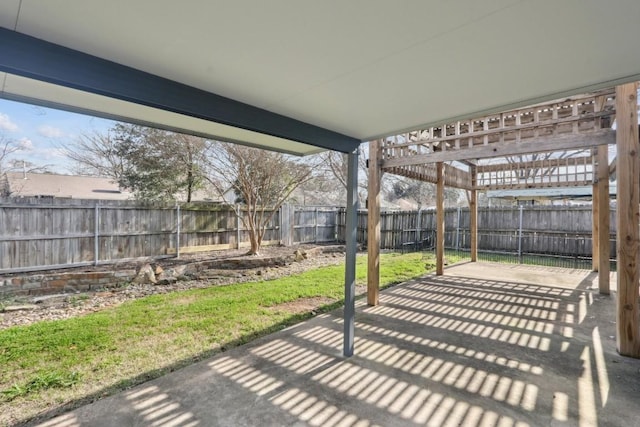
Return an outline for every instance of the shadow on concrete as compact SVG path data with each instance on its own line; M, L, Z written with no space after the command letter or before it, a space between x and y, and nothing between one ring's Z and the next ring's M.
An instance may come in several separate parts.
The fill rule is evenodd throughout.
M367 426L372 425L487 426L594 426L598 425L635 426L640 418L637 395L640 391L640 361L621 357L616 353L614 336L615 298L598 295L593 275L577 276L573 286L556 287L551 285L560 268L547 271L531 270L534 274L548 274L549 285L501 280L504 275L497 269L492 277L467 277L448 272L446 276L429 276L382 291L379 307L367 307L360 301L356 327L356 355L348 359L342 358L342 314L339 309L205 360L42 424L51 427L126 425L174 426L255 425Z

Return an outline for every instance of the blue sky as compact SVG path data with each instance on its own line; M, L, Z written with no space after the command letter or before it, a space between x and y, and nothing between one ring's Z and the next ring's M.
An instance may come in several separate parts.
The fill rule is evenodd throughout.
M48 165L50 170L57 173L71 173L71 164L63 154L61 148L67 147L83 134L105 131L112 126L114 122L94 117L17 102L0 99L0 136L13 140L20 144L22 148L19 152L14 153L11 158L29 161L39 166Z

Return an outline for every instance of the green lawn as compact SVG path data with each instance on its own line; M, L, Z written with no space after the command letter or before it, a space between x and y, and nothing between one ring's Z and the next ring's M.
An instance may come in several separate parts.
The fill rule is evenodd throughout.
M344 266L331 266L311 270L301 274L270 281L263 281L156 295L128 302L117 307L80 317L64 320L42 322L27 326L13 327L0 332L0 425L27 419L44 410L72 401L77 405L161 375L218 352L280 329L309 317L311 313L293 314L277 305L302 298L321 297L332 299L321 310L327 310L341 305L344 285ZM388 286L424 274L433 268L433 260L420 253L405 254L383 254L381 261L381 285ZM357 260L357 284L366 284L366 256L359 256Z

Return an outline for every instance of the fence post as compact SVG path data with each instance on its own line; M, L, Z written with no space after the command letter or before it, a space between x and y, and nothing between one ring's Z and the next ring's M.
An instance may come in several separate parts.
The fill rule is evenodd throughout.
M286 245L285 240L285 236L283 231L284 229L284 220L285 204L282 204L279 209L279 241L280 241L282 245Z
M176 258L180 258L180 241L181 223L181 219L180 206L177 202L176 205Z
M315 207L314 212L314 225L315 229L314 232L314 243L317 243L318 241L318 209L319 208Z
M100 207L97 202L94 208L94 265L98 266L99 258L99 230L100 222L99 224L100 218Z
M417 217L416 230L416 234L415 239L416 237L416 243L415 248L418 249L422 250L421 227L421 208L418 208Z
M295 226L294 228L294 211L295 207L291 204L285 203L280 208L280 240L284 246L291 246L294 241Z
M240 226L241 228L241 220L240 215L242 215L241 208L239 205L236 205L236 213L237 211L236 220L237 218L236 225L236 239L237 239L236 244L236 248L240 250L240 245L241 231Z
M520 204L519 209L519 221L518 242L518 257L519 263L522 263L522 241L523 219L523 210L524 206Z
M457 218L456 237L456 251L459 251L459 245L460 229L461 213L461 209L459 206L457 209Z

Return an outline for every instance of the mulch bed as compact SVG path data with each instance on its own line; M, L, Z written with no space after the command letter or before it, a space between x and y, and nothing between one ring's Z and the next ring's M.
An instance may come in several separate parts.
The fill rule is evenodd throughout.
M120 287L99 291L0 301L0 308L4 307L0 315L0 329L18 325L26 325L41 321L65 319L94 312L118 305L126 301L158 294L261 280L271 280L290 275L298 274L307 270L323 266L340 264L344 262L344 255L338 252L319 254L313 257L284 265L278 265L256 268L242 268L241 263L237 269L226 269L222 274L218 269L203 279L193 280L183 280L164 285L144 284L130 284ZM243 256L246 250L228 250L182 256L179 260L169 259L155 261L152 263L168 268L181 264L213 260L236 259ZM306 251L316 247L315 245L301 245L294 247L264 247L260 256L264 258L288 256L297 250ZM304 311L308 311L327 302L310 301L287 308L294 313L299 313L304 305ZM110 266L99 266L96 270L104 271ZM110 268L124 268L121 264ZM247 260L256 259L252 255ZM126 266L131 269L132 263Z

